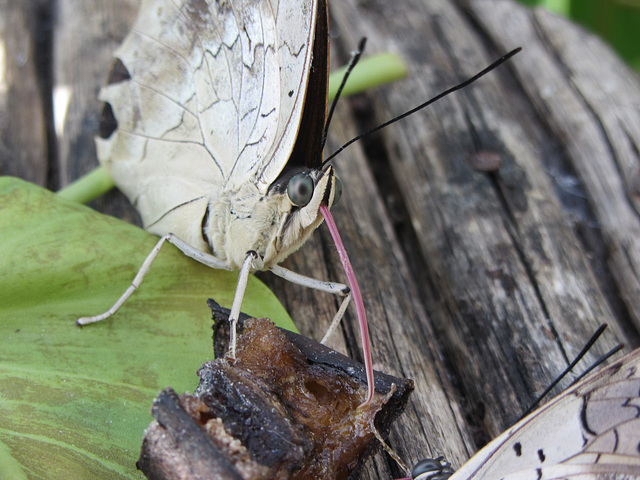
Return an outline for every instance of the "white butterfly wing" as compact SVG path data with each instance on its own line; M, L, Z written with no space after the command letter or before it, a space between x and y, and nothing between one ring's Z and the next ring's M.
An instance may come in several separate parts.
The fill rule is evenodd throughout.
M592 374L519 422L486 446L456 472L450 480L485 479L531 480L570 478L590 479L601 478L640 478L640 349L632 352L610 366Z
M134 27L116 53L119 71L101 91L100 98L111 106L117 125L115 131L96 140L99 159L111 174L116 184L129 198L141 214L146 229L159 234L174 232L187 241L201 241L200 225L211 190L236 187L245 182L256 182L264 192L285 166L295 141L302 111L310 66L317 0L241 0L225 1L203 0L144 0Z

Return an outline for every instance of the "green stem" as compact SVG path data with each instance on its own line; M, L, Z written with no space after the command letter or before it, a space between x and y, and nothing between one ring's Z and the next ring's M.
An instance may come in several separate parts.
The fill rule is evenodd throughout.
M99 197L110 190L115 186L113 181L107 172L103 167L100 166L89 173L79 178L75 181L57 192L59 197L79 203L85 204Z
M406 76L407 70L403 62L397 55L389 53L382 53L363 58L356 66L353 70L346 84L342 94L344 96L360 93L377 86L398 80ZM335 95L346 70L346 65L331 73L329 80L329 90L328 95L330 101Z

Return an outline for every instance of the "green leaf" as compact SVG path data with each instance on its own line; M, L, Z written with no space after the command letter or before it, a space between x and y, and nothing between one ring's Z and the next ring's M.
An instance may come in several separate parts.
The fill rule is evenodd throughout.
M136 227L60 198L48 191L14 178L0 177L0 393L0 478L44 479L141 478L135 467L144 430L151 420L150 409L154 396L169 384L179 392L193 390L197 384L196 371L203 362L212 358L211 322L206 300L209 296L228 307L232 301L237 275L230 272L214 271L188 258L171 245L164 246L143 285L113 318L81 329L73 324L78 316L100 313L109 307L128 285L157 238ZM242 310L256 316L267 316L286 328L295 328L280 304L264 285L252 277Z

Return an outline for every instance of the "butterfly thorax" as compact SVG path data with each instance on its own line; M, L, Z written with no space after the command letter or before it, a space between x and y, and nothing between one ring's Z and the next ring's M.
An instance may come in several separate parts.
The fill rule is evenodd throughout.
M322 170L307 170L301 175L307 175L313 183L309 201L304 206L296 205L291 198L287 187L293 175L287 175L276 182L264 193L260 191L258 184L250 181L234 189L224 189L211 195L203 224L203 235L210 248L211 253L227 263L230 268L239 269L249 251L255 251L259 256L256 268L265 269L278 264L302 245L323 220L319 210L321 204L332 205L336 197L334 192L337 180L333 173L333 168Z

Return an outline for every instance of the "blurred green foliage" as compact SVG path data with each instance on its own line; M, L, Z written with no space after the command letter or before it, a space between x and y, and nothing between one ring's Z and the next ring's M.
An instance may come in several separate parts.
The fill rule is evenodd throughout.
M631 67L640 73L640 0L518 0L523 4L531 6L541 6L549 10L565 16L584 26L589 30L597 34L611 45L617 52Z

